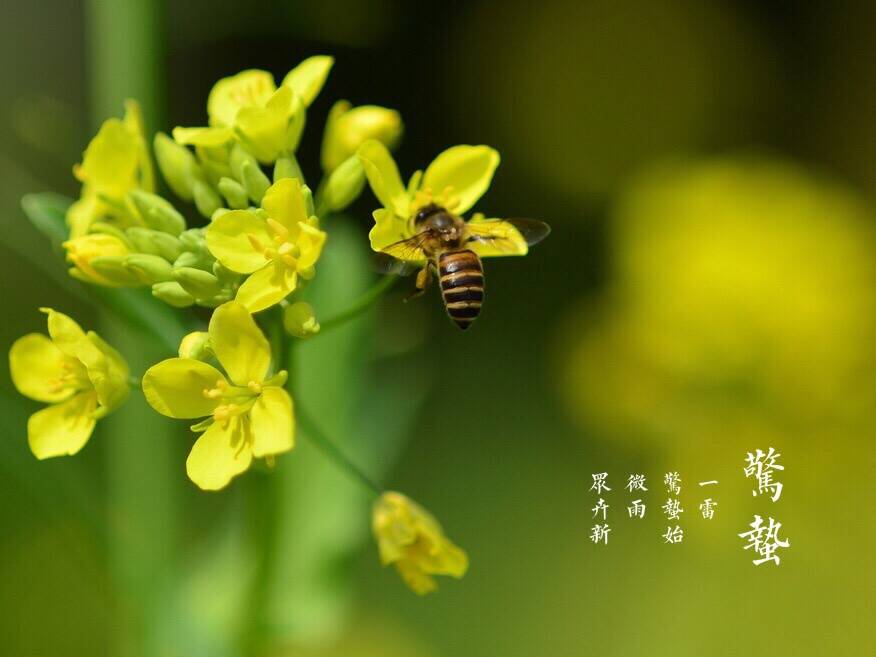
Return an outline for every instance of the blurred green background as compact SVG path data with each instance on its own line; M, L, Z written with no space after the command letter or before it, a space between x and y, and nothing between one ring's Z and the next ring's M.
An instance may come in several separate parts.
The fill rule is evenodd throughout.
M19 210L20 197L31 191L79 192L70 171L101 119L121 113L125 94L142 99L151 130L203 123L206 94L216 79L253 66L281 75L308 54L333 54L337 64L312 110L299 156L306 170L316 171L324 115L337 98L399 109L407 129L396 159L410 173L452 143L490 143L504 161L480 209L497 216L531 216L550 221L555 233L526 258L487 262L488 299L477 325L463 335L445 317L436 294L404 306L399 288L356 326L304 345L295 375L300 396L368 470L429 508L472 559L469 575L420 600L379 564L367 534L368 502L304 441L273 473L251 472L220 494L202 494L186 481L183 466L192 435L156 417L138 399L101 428L80 456L38 463L27 450L24 424L36 406L15 393L5 368L0 379L0 634L5 655L227 656L240 654L235 637L250 611L245 583L265 557L241 538L261 517L253 504L267 475L284 477L283 532L274 543L275 576L260 629L263 655L363 656L782 655L871 654L876 648L872 563L876 410L876 8L851 0L793 3L606 0L450 4L445 2L118 2L6 2L0 12L0 287L5 311L0 345L45 326L36 306L50 305L114 336L139 369L165 352L101 314ZM366 191L327 251L318 312L329 314L368 283L360 279L373 200ZM791 543L779 567L754 567L739 537L755 513L776 517ZM782 453L784 492L777 504L752 495L742 472L745 452L772 446ZM684 544L663 545L662 474L681 472ZM609 472L609 545L590 544L591 473ZM646 520L627 519L624 483L631 472L649 476ZM697 480L718 479L716 519L699 518Z

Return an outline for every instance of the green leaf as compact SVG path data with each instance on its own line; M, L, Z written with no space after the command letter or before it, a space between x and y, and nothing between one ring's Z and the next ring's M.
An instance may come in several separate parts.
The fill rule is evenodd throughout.
M50 240L53 248L58 252L62 251L62 243L67 239L69 232L66 222L66 211L72 203L71 199L51 192L29 193L22 198L21 205L27 217L38 230Z

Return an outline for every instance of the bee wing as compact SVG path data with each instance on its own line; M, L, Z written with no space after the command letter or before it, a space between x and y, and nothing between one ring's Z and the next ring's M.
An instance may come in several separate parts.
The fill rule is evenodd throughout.
M399 276L408 276L421 269L423 265L419 263L408 261L398 259L384 252L379 252L374 255L373 261L375 270L381 273Z
M427 259L423 246L429 237L424 232L389 245L376 255L377 270L401 276L406 276L422 268Z
M528 251L528 247L542 241L550 232L550 226L544 222L531 219L484 219L476 217L466 224L467 242L471 249L481 256L492 256L525 255Z

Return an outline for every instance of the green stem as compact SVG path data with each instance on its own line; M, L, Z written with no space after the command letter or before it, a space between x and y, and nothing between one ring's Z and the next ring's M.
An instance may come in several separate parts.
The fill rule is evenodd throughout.
M307 411L303 409L299 401L296 407L296 414L298 422L304 432L314 445L337 466L355 479L371 492L378 496L383 493L383 489L377 484L338 447L315 423Z
M253 553L256 563L256 568L250 587L246 621L242 627L242 632L239 638L242 654L248 657L256 657L264 653L266 641L266 626L273 574L276 568L279 525L282 513L282 494L280 478L274 473L257 473L248 480L248 512ZM277 307L275 312L270 314L270 323L267 330L275 365L275 372L283 368L287 361L287 343L282 321L283 315L281 307Z
M377 283L367 291L348 308L340 313L320 323L320 334L338 327L357 317L366 311L388 291L398 281L398 276L392 275L386 275Z

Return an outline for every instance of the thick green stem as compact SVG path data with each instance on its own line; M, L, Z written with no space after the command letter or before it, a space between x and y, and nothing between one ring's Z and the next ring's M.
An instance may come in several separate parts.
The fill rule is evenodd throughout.
M321 334L334 328L341 326L357 317L366 311L384 295L397 281L398 277L394 275L387 275L371 288L367 291L348 308L336 315L324 321L320 322L320 332Z
M164 631L168 597L176 576L174 566L181 466L178 457L176 427L150 410L136 390L126 404L100 423L99 437L107 453L109 515L116 521L109 534L110 567L123 612L115 626L112 654L130 657L185 652L184 646L169 646ZM160 1L116 2L89 0L85 3L93 128L109 117L121 115L125 98L135 98L140 102L148 127L161 123L160 108ZM102 317L104 337L128 357L132 370L139 373L166 355L167 346L157 344L107 312ZM146 326L151 317L142 317L138 329Z

